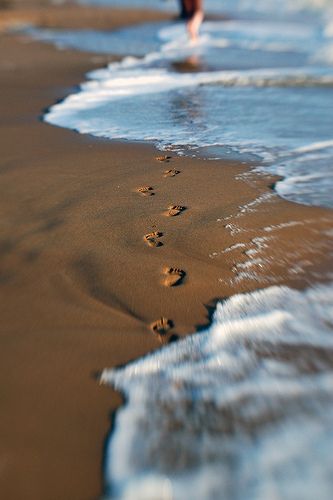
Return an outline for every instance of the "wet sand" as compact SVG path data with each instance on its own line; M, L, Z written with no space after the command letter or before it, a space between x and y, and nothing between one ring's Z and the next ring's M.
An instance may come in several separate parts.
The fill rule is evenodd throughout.
M139 22L152 22L170 18L170 15L162 12L136 9L127 10L125 14L123 9L115 8L110 9L100 6L98 8L87 5L78 5L73 2L53 3L47 0L1 0L8 2L8 8L0 10L0 29L4 29L8 27L17 27L29 23L47 28L93 29L116 29L125 25L133 25Z
M216 299L281 282L297 287L327 279L331 263L329 233L333 220L331 211L288 203L275 196L272 186L276 179L251 173L247 165L172 157L168 163L154 159L160 154L152 146L98 140L44 124L40 119L44 108L66 95L83 79L85 72L106 62L106 57L55 49L14 35L2 34L0 49L1 152L0 165L1 260L0 275L1 313L0 351L2 410L0 473L2 494L5 499L95 499L102 493L102 463L103 443L110 426L110 415L120 402L120 396L95 382L94 373L104 368L122 364L160 346L159 340L149 325L163 316L175 324L170 335L183 335L207 324ZM165 267L179 268L186 273L178 287L165 286ZM150 246L143 236L156 231L163 233L160 246ZM168 217L165 213L171 204L186 207L178 216ZM117 24L108 21L109 28L128 22L128 16L118 11ZM154 196L144 196L136 190L144 186L153 187ZM58 23L60 18L44 12L45 23ZM175 177L164 177L164 171L175 168L181 172ZM72 7L77 28L82 10ZM82 25L87 26L88 18L82 13Z

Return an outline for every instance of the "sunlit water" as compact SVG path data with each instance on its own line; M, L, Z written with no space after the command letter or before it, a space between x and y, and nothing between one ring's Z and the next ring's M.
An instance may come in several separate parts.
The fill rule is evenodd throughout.
M312 2L281 2L277 13L276 2L269 1L249 2L245 1L207 2L207 9L229 13L233 20L204 23L199 40L195 45L188 42L183 23L160 23L124 29L117 32L68 32L31 30L34 36L65 46L86 50L124 55L123 62L90 73L80 92L51 108L45 119L51 123L111 139L146 140L155 142L162 148L177 150L182 153L218 158L230 157L253 161L286 178L276 186L279 194L292 200L314 205L333 206L331 192L333 181L332 167L333 153L333 30L329 3L317 1L313 4L327 6L320 9L308 9ZM145 2L131 2L138 5Z
M122 391L128 400L116 417L115 428L108 444L105 463L106 492L111 498L134 499L314 500L330 500L333 496L332 428L333 408L333 287L327 284L300 292L284 287L274 287L246 295L237 295L218 305L210 328L118 370L105 371L101 379ZM51 108L44 119L50 123L102 137L154 142L161 148L208 158L238 158L285 177L276 187L282 196L297 202L332 207L333 113L333 29L330 1L321 0L257 0L206 0L207 11L228 14L230 20L205 23L197 44L189 44L183 25L178 23L160 23L124 29L117 32L69 32L30 30L33 36L68 47L123 56L122 61L90 73L78 92ZM138 0L84 0L84 3L156 7L176 11L176 3Z

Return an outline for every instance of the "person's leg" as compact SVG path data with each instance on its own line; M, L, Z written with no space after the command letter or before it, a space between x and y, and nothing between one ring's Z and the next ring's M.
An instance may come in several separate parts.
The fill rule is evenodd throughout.
M198 34L200 26L203 20L204 15L203 14L202 0L188 0L186 4L189 4L190 12L190 16L187 23L187 28L191 39L193 40L197 39Z

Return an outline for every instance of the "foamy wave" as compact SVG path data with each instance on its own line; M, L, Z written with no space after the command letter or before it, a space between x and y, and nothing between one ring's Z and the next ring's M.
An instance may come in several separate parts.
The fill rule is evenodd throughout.
M333 157L333 140L317 142L298 148L285 157L276 162L270 170L274 173L280 175L284 178L276 184L276 190L281 196L294 201L311 205L320 205L329 207L333 207L333 201L331 193L331 187L333 184L333 172L328 167Z
M106 474L110 497L137 499L167 498L180 499L264 499L331 499L333 470L330 457L333 444L332 420L333 412L333 285L326 285L300 292L284 287L274 287L246 295L238 295L218 305L211 328L205 332L196 334L118 370L104 370L102 380L125 393L127 404L118 412L115 427L107 451Z
M81 85L81 92L68 97L65 101L53 106L45 118L48 123L58 124L63 122L63 115L68 126L77 130L83 131L73 115L73 125L69 120L69 112L76 109L88 109L102 103L133 96L144 95L158 94L176 89L206 85L219 84L225 87L277 87L298 86L302 87L313 86L333 86L333 74L324 70L314 70L309 75L309 70L305 68L292 69L288 68L244 71L227 71L192 74L185 74L171 73L164 69L154 70L145 69L145 71L133 69L123 70L119 73L113 68L109 72L104 69L95 71L90 76L96 79ZM85 125L84 132L97 133L93 129L89 130Z

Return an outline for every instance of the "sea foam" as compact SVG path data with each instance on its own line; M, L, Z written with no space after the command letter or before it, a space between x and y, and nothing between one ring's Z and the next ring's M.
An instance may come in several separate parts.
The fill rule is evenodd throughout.
M331 456L333 441L332 421L333 411L333 285L321 285L302 292L285 287L273 287L245 295L237 295L218 305L210 328L119 369L103 371L102 381L123 392L127 403L117 414L114 429L107 446L105 474L110 498L135 499L232 499L331 499L333 489L333 467Z

